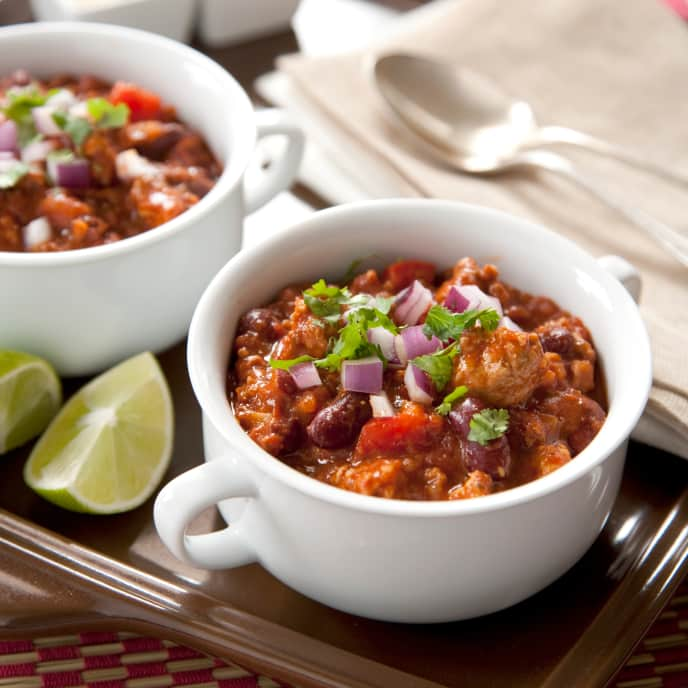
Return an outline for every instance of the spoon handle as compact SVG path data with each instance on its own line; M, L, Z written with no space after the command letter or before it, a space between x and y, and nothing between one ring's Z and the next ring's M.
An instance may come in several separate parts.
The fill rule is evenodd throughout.
M680 232L638 208L631 207L608 192L603 190L596 184L577 172L573 165L566 159L556 154L543 151L527 151L517 156L517 162L522 165L546 169L561 175L582 188L602 202L618 212L631 222L659 241L669 253L688 268L688 235Z
M530 149L540 147L544 145L565 144L586 149L592 152L617 159L642 171L650 173L681 186L688 186L688 175L668 168L626 148L608 142L579 131L565 127L557 126L545 126L538 129L524 144L525 148Z

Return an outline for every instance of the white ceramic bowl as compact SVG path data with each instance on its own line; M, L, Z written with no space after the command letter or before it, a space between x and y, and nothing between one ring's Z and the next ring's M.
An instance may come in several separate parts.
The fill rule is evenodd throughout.
M614 503L623 469L627 440L646 403L651 377L650 345L637 306L624 288L597 261L570 242L537 225L497 211L450 202L421 200L390 200L344 206L320 212L286 232L232 259L212 282L199 303L190 328L188 359L192 385L203 411L206 462L176 478L161 491L155 503L155 523L164 543L179 557L204 568L222 568L257 561L287 585L328 605L364 616L393 621L432 622L463 619L496 611L526 598L552 582L580 558L601 531ZM547 295L583 319L592 332L605 375L609 401L608 419L590 445L569 463L541 479L505 492L471 500L440 502L394 501L351 493L311 479L270 456L250 440L234 418L225 391L226 372L237 320L246 309L269 302L284 285L320 278L339 279L353 259L375 255L383 264L401 256L431 260L444 269L466 254L482 262L497 262L504 280L531 293ZM214 533L186 537L183 529L195 513L217 502L230 528Z
M0 253L0 348L19 348L48 358L64 376L93 373L142 350L160 351L184 337L199 296L220 267L240 248L243 218L292 182L301 158L304 136L284 113L271 110L254 113L248 97L231 75L215 62L187 46L147 32L100 24L59 22L21 25L0 29L0 75L22 68L39 77L61 72L90 73L108 80L129 80L155 92L177 108L179 118L199 130L225 168L214 188L194 207L162 226L110 245L58 253ZM250 185L243 182L258 137L281 134L289 140L283 156L263 174L252 176Z

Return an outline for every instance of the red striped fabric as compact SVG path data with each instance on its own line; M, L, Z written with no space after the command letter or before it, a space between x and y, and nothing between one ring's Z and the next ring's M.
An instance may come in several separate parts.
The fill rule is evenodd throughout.
M32 676L35 672L35 664L29 663L16 663L18 664L6 665L0 665L0 678L10 678ZM0 653L1 654L10 654L8 653Z
M80 672L76 671L66 671L62 672L57 672L42 674L41 678L43 688L69 688L81 685L82 681Z
M38 648L37 651L40 661L53 661L73 659L80 657L80 651L78 646L57 646L59 647Z
M6 641L0 642L0 655L11 654L26 652L31 652L33 649L33 643L29 640L19 640L15 641Z
M85 670L102 669L116 667L121 665L121 655L101 655L97 656L87 656L83 658Z
M128 638L121 641L122 644L126 652L141 652L161 650L165 648L162 641L158 639L145 637L137 637L135 638Z

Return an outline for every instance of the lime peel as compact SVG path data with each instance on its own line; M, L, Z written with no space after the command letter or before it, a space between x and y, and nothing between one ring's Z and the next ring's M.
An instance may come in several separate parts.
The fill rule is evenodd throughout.
M41 433L58 411L62 397L60 381L52 366L42 358L23 352L3 350L0 354L0 454L22 445Z
M97 514L119 513L137 507L149 497L159 484L171 460L174 426L172 400L166 380L154 356L147 352L133 357L97 377L79 390L65 405L36 444L25 466L24 477L29 487L51 502L69 510Z

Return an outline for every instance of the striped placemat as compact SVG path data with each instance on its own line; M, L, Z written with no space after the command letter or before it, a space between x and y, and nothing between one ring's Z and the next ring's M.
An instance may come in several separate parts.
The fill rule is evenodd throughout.
M238 666L166 640L119 632L99 632L74 635L0 642L0 688L168 688L178 686L189 688L298 688L265 676L256 675ZM614 688L688 688L688 582L684 582L640 644L613 684Z
M164 688L176 686L191 688L297 688L267 677L256 675L238 666L165 640L118 632L96 633L0 642L0 687L7 688Z

